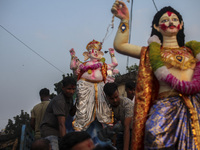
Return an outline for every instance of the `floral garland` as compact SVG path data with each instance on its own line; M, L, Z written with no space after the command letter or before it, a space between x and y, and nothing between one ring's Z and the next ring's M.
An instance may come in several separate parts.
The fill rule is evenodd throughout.
M96 63L98 64L94 64L89 66L85 66L82 64L79 66L81 71L84 71L85 72L89 70L89 69L94 70L99 68L102 67L102 63Z
M80 64L79 67L80 70L84 72L88 71L89 74L91 74L91 70L95 70L102 67L103 63L105 62L105 58L102 58L100 63L99 61L99 63L87 66L83 65L85 64Z
M149 46L150 52L149 51L150 61L151 65L153 70L155 74L158 79L165 82L180 92L184 94L192 94L196 93L200 91L200 42L195 41L191 41L186 43L186 46L192 49L193 51L194 56L196 57L198 61L195 68L192 81L181 81L172 75L164 64L161 57L160 52L160 44L156 42L152 42Z

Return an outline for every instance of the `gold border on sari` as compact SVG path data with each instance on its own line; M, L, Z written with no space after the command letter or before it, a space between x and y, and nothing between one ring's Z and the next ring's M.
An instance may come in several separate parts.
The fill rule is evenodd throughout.
M191 101L188 96L187 96L180 94L180 97L181 95L183 99L185 103L185 104L189 111L191 116L191 121L192 121L191 125L192 129L192 132L194 136L193 139L194 137L195 146L196 144L198 150L200 147L200 129L198 117L198 113L197 112L193 106L192 102Z
M153 89L154 74L150 65L149 54L147 47L143 47L141 51L141 55L139 67L138 77L137 81L136 94L135 104L134 108L133 125L132 135L131 144L131 150L137 150L144 149L144 135L145 125L149 111L153 101L154 100L157 93L153 90L156 90L155 86Z

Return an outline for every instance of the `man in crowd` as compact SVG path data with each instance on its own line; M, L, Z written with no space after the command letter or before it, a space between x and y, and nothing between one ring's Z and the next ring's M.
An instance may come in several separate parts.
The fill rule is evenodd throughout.
M125 85L125 90L127 94L127 98L129 98L133 103L134 105L135 99L135 90L136 86L135 82L134 82L131 80L130 80L126 82Z
M31 126L33 130L34 128L35 134L35 138L36 140L40 138L41 138L40 129L40 124L42 120L47 107L50 101L49 102L50 97L50 93L49 89L45 88L41 89L39 93L41 101L42 102L34 106L32 110L31 111Z
M92 140L90 134L85 131L80 131L76 132L72 132L68 133L60 140L60 145L59 143L60 147L59 145L60 150L93 150L95 146Z
M116 146L118 150L128 150L130 146L131 129L132 125L133 109L133 104L130 99L129 99L125 97L120 97L119 94L118 87L116 83L106 83L104 87L104 92L106 96L107 100L111 106L114 113L114 118L118 121L120 121L123 127L123 132L121 135L120 132L117 136Z
M41 124L41 136L47 139L51 142L52 150L57 150L59 149L58 142L58 138L65 136L66 132L66 125L65 127L66 117L70 114L72 117L75 113L75 107L73 104L73 96L76 89L76 82L74 78L70 77L65 77L62 81L62 92L58 95L52 99L48 106L43 120Z

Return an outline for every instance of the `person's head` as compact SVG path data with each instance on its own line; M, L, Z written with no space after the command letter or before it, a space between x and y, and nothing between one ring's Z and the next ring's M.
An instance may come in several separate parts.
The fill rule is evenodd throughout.
M45 100L49 100L50 94L50 93L49 89L45 88L44 88L42 89L41 89L39 93L41 100L41 101Z
M64 94L67 98L71 98L73 95L76 89L76 80L72 77L65 77L62 81L62 90Z
M182 17L179 12L172 8L173 7L168 6L163 8L155 14L154 18L152 22L152 29L151 36L156 35L158 36L161 41L162 44L163 40L163 34L168 28L175 29L177 28L179 31L175 34L177 34L177 40L180 47L183 46L184 46L185 41L184 28L183 21ZM160 30L157 29L160 27Z
M113 83L107 83L105 84L103 89L106 96L106 98L111 106L114 107L115 107L119 106L120 102L119 94L118 89L118 87L116 83L112 82Z
M125 90L127 94L127 97L132 100L135 95L135 91L136 83L131 80L130 80L126 82L125 85Z
M91 150L95 148L93 147L95 147L90 135L85 131L81 131L79 132L71 132L66 134L61 140L59 144L59 149L62 150Z
M110 145L106 145L102 146L101 145L97 145L93 150L117 150L117 149Z
M46 139L39 139L35 141L34 141L31 146L31 150L51 150L51 148L50 141Z

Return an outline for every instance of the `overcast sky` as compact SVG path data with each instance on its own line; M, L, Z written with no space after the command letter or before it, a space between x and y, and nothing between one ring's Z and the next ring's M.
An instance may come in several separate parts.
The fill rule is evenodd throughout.
M102 41L107 31L107 28L111 22L112 15L110 10L115 0L29 0L0 0L0 87L0 130L6 127L8 120L19 114L23 110L29 113L33 106L40 102L39 95L39 90L45 87L50 89L51 93L56 93L54 90L54 84L62 80L62 75L73 72L69 69L70 57L69 49L74 48L79 59L83 61L82 53L86 50L86 46L92 39ZM147 41L151 31L151 22L156 10L151 0L134 0L133 5L133 13L131 39L131 43L142 46L147 46ZM199 12L200 0L155 0L157 8L160 9L165 6L172 6L182 14L185 26L186 41L193 40L200 41L200 25ZM119 19L115 18L114 23L114 29L109 28L109 33L103 44L103 51L107 50L113 46L113 42L119 23ZM119 64L117 68L121 74L126 73L126 69L127 57L116 53L116 57ZM139 61L129 57L129 66ZM108 53L105 54L106 62L110 64L110 58ZM129 8L132 5L124 0ZM17 39L21 41L20 43Z

